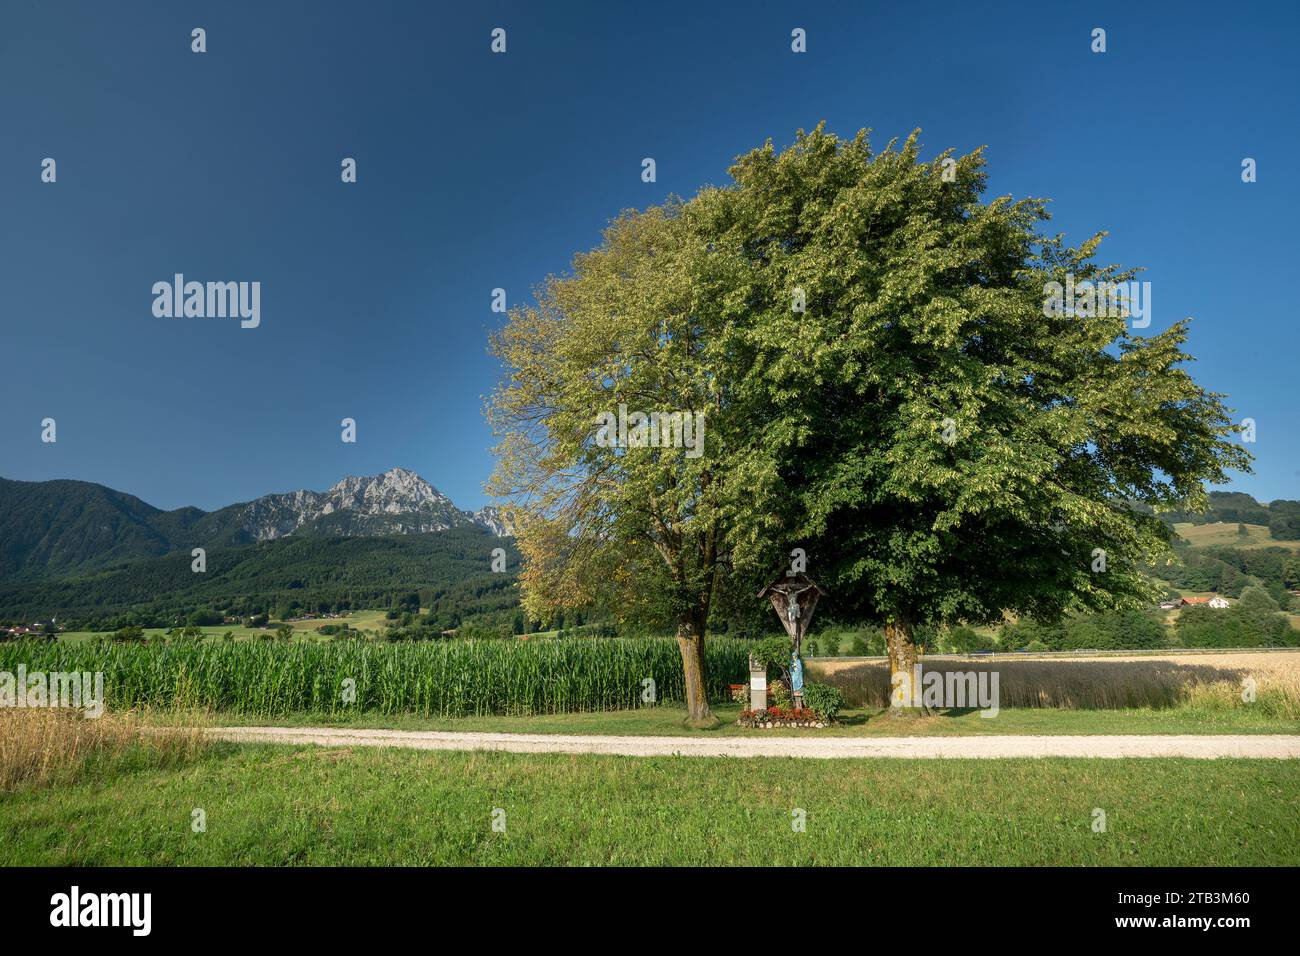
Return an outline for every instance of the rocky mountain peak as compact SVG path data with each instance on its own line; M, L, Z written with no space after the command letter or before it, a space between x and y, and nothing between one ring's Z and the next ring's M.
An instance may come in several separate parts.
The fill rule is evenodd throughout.
M336 483L326 494L325 513L347 508L366 514L398 514L419 511L426 508L454 507L449 499L416 473L402 468L393 468L379 475L362 477L349 476Z
M265 496L247 504L241 516L244 530L256 540L272 540L299 531L347 536L359 535L429 533L465 525L479 525L500 536L507 533L494 508L472 513L458 509L451 500L419 475L408 469L396 467L378 475L345 477L323 493L306 490Z
M472 516L475 522L489 529L495 535L499 537L506 536L511 536L513 532L500 509L490 505L473 512Z

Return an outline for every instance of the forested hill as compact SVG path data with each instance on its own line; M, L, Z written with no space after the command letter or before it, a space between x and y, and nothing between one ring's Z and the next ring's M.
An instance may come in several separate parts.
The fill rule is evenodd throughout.
M1250 495L1236 492L1216 492L1209 493L1210 508L1206 513L1178 512L1163 513L1162 517L1168 524L1187 523L1197 525L1222 523L1256 525L1267 527L1271 539L1282 541L1300 540L1300 501L1279 499L1266 504L1258 501Z
M160 621L204 607L234 617L262 613L279 616L299 610L320 611L393 606L405 595L418 592L422 607L454 610L463 617L501 612L516 606L518 598L515 582L518 558L511 538L497 538L484 528L469 526L433 534L378 537L292 537L243 547L214 549L206 553L206 571L194 572L189 552L129 562L88 575L50 581L0 584L0 620L73 619L108 619L129 609ZM505 550L506 571L492 572L493 550Z
M0 581L75 570L164 554L173 549L171 541L208 515L193 507L165 513L133 496L96 484L69 480L34 482L13 481L0 478ZM213 540L213 547L237 542Z

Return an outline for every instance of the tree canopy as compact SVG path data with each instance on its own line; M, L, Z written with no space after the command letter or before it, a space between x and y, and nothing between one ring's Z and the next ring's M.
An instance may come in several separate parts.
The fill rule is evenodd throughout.
M678 621L678 637L700 638L713 603L742 597L801 546L837 617L882 622L895 668L915 661L914 625L999 622L1006 611L1050 618L1069 610L1131 606L1157 596L1140 568L1169 557L1169 530L1153 511L1204 508L1205 486L1250 463L1218 394L1203 390L1186 372L1186 321L1146 338L1131 334L1126 310L1046 309L1050 283L1128 283L1138 271L1095 262L1100 233L1075 248L1040 229L1048 217L1044 200L981 199L986 181L983 152L921 160L917 134L873 153L866 131L844 140L818 127L779 153L770 142L736 160L729 185L614 219L599 248L576 257L572 274L547 280L533 305L515 310L493 344L507 371L489 409L501 439L494 490L512 500L522 542L524 602L534 615L597 599ZM678 448L607 447L597 440L597 417L624 404L631 409L705 411L705 442L697 458Z

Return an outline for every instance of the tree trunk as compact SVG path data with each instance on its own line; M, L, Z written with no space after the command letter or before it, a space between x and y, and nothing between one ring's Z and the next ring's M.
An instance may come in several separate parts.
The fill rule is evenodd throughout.
M890 678L890 715L913 714L929 714L928 708L914 705L922 700L922 689L914 679L917 674L915 666L920 658L914 641L911 624L906 619L897 617L885 626L884 632L889 660ZM894 691L899 685L908 689L907 699L900 703L894 701ZM895 674L907 675L905 682L900 685L895 682Z
M720 722L712 713L708 701L703 651L704 629L702 622L686 619L679 622L676 638L683 663L687 709L686 725L697 728L708 728L717 726Z

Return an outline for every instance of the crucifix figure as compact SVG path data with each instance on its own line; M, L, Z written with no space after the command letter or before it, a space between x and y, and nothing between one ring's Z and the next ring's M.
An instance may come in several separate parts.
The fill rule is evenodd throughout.
M800 599L805 593L813 590L816 586L810 581L808 583L798 582L784 582L773 585L770 589L772 601L782 620L783 625L792 642L795 653L799 652L802 638L807 628L809 617L817 595L813 594L811 600L806 599L807 608Z
M811 585L797 588L779 587L775 589L778 593L784 593L787 602L786 611L787 620L792 623L796 622L803 612L798 601L798 595L810 589Z

